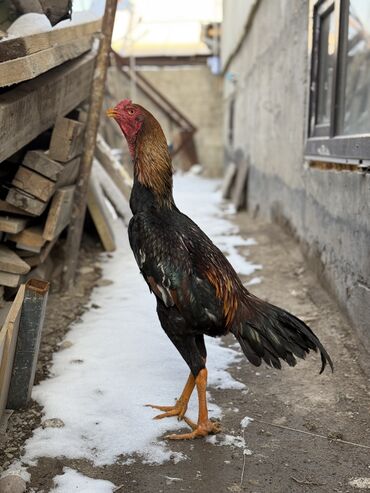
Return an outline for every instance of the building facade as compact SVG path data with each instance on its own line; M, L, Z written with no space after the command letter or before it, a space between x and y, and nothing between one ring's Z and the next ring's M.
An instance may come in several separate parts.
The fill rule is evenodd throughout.
M366 0L248 0L225 0L221 54L224 79L224 150L226 163L244 158L248 160L247 205L250 210L288 226L300 242L307 257L320 279L335 297L358 331L365 344L370 348L370 176L369 171L370 151L370 3Z

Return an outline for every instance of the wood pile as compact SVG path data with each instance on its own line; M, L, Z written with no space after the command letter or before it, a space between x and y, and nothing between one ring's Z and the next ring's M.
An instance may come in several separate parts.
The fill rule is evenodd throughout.
M237 162L230 162L226 169L221 189L222 197L225 199L231 199L231 200L235 206L236 210L240 210L246 207L248 174L249 168L249 159L239 158L241 159L234 160Z
M85 124L79 121L64 117L57 120L52 132L48 150L36 149L26 150L0 165L0 169L4 171L10 170L13 176L1 190L0 211L0 286L15 288L22 282L35 275L35 269L45 264L59 236L69 223L72 208L75 185L79 173L80 157L82 150Z

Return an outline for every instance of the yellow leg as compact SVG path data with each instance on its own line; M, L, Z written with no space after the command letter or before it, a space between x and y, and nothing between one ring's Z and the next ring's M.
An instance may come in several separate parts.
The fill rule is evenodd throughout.
M176 402L175 406L162 406L147 404L146 406L165 412L158 415L152 419L162 419L168 417L177 416L179 421L183 419L187 409L189 400L195 386L195 379L191 372L180 397Z
M197 424L191 422L189 419L185 418L185 421L193 428L192 432L184 434L172 434L165 437L166 438L176 440L200 438L212 434L220 433L221 428L219 423L210 421L208 417L208 413L206 397L207 375L207 369L205 368L200 371L195 380L197 388L199 405L198 420Z

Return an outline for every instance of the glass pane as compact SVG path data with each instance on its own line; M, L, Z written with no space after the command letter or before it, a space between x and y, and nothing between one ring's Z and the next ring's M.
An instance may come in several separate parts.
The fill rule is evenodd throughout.
M353 134L370 133L370 0L350 0L350 6L348 28L348 41L346 59L346 72L343 134Z
M319 56L318 65L318 77L317 100L316 123L319 124L329 124L330 120L330 114L332 94L332 86L334 67L335 34L334 29L334 11L332 10L320 18Z

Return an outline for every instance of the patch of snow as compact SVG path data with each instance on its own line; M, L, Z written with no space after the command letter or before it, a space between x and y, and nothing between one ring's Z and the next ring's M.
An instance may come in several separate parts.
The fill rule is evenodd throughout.
M222 434L218 434L220 435L213 435L206 438L206 441L214 445L219 446L230 446L240 448L244 448L245 450L245 440L242 436L238 435ZM246 455L251 455L251 452L247 449L250 454L247 453Z
M242 429L245 429L253 420L254 419L247 416L245 416L241 421L240 426L241 424Z
M70 493L74 492L83 493L113 493L116 487L111 481L96 479L85 476L77 471L67 467L63 467L63 474L56 476L53 480L56 486L49 493Z
M63 428L38 428L26 443L23 459L24 464L32 464L40 457L66 457L72 459L86 459L98 466L114 463L120 455L125 460L135 453L140 455L145 463L160 463L171 460L175 463L186 458L182 453L172 451L169 443L158 438L169 432L178 431L186 426L174 419L154 421L152 417L159 412L143 406L147 403L167 405L173 403L180 393L189 373L187 366L160 326L156 313L154 296L150 294L136 264L128 243L127 232L121 222L116 220L118 250L112 255L103 255L103 279L112 279L112 284L98 286L92 293L91 303L100 306L100 310L90 310L82 316L82 320L73 324L67 336L69 343L63 350L54 354L50 377L34 388L33 397L43 408L43 420L57 417L65 423ZM215 182L189 174L175 177L175 198L180 208L197 222L217 243L226 234L235 240L226 240L227 244L243 245L247 243L239 235L237 229L230 221L220 217L220 195L214 192ZM245 389L244 384L235 380L227 371L228 366L241 359L240 353L221 345L219 340L207 338L209 378L209 387ZM198 410L196 391L190 402L188 416L196 419ZM64 475L58 477L58 488L64 488L64 481L68 481L76 471L66 470ZM210 400L209 407L210 417L220 417L223 411ZM233 438L222 439L230 444Z
M0 478L2 478L11 475L15 475L21 477L27 483L30 479L30 474L20 460L15 460L2 474L1 472Z
M353 487L359 489L370 489L370 478L368 477L364 477L362 478L352 478L349 482L348 484Z
M253 277L252 279L245 283L245 286L250 286L254 285L259 284L262 282L262 277Z

